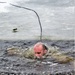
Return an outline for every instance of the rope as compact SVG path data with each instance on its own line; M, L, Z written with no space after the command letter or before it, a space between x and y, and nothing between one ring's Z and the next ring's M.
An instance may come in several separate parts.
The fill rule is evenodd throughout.
M35 10L28 8L17 5L10 3L9 4L16 7L21 8L28 10L33 11L36 15L37 16L40 27L40 41L42 41L42 27L39 15L38 14ZM6 2L0 2L1 3L8 3Z

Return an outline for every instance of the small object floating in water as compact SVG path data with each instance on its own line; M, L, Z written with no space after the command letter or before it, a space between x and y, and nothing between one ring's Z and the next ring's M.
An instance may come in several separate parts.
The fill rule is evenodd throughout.
M40 62L43 64L50 65L54 63L48 61L46 62Z
M17 32L17 30L19 29L15 28L14 27L13 32Z

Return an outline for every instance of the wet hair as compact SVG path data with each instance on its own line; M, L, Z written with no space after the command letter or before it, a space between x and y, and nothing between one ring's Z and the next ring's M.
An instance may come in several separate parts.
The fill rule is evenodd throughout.
M48 50L48 47L47 46L43 44L43 46L44 50Z

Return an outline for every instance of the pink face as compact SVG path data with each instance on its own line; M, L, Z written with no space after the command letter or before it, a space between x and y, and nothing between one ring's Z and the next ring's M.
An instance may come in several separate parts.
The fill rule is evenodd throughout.
M42 58L43 55L47 53L47 49L46 51L43 47L43 44L41 43L39 43L35 45L34 48L34 53L35 57L40 58Z

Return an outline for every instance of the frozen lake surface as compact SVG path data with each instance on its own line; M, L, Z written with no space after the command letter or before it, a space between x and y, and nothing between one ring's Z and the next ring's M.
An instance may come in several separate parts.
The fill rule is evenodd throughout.
M9 3L15 4L18 5L25 7L27 7L34 10L39 14L42 25L43 31L43 36L45 37L57 39L75 39L74 37L75 23L75 19L74 15L75 17L74 10L75 6L74 4L74 0L64 0L66 1L62 0L63 1L57 0L58 1L54 0L42 0L44 1L40 0L23 0L25 1L19 0L7 0L9 1L4 0L0 0L0 2L8 2L6 3L0 3L0 39L36 39L38 38L40 34L40 30L38 21L37 17L34 12L20 8L15 7L10 5ZM18 32L14 33L11 31L16 27Z

